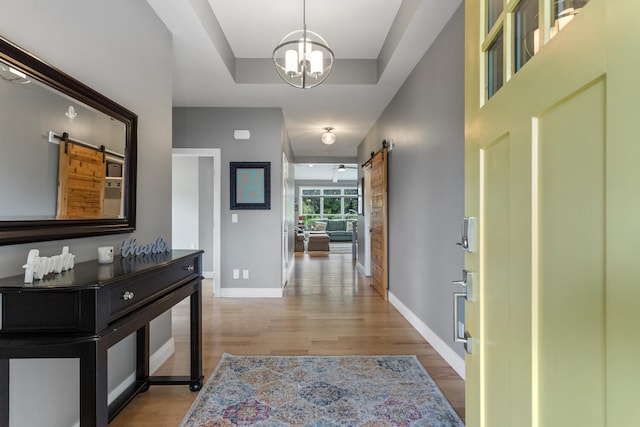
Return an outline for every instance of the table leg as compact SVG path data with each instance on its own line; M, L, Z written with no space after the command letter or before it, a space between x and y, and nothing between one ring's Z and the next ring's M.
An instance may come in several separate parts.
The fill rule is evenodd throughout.
M9 427L9 359L0 359L0 427Z
M140 390L143 392L147 391L149 387L149 369L150 349L149 322L144 326L137 330L136 337L136 380L146 382L146 385Z
M202 284L199 282L194 293L190 297L190 346L191 366L190 391L199 391L202 387L203 378L202 373L202 345L201 343L202 329L201 306L202 302Z
M108 401L107 356L108 348L106 339L98 339L88 343L81 344L80 353L80 423L81 427L90 426L103 427L107 427L108 423Z

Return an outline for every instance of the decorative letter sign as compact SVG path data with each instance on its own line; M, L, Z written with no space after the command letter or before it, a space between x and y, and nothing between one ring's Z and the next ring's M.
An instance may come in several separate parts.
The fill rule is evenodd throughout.
M133 255L137 256L138 255L157 254L167 252L169 252L171 249L169 245L162 237L158 237L155 243L138 246L136 238L131 238L129 242L125 241L122 242L122 246L119 248L122 257L125 258Z

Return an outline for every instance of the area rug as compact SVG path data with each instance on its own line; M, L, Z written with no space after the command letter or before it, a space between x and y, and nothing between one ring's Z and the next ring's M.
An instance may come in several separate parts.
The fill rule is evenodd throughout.
M329 251L330 253L339 254L351 254L353 250L352 247L352 243L350 242L330 242L329 245L330 249Z
M307 426L311 427L338 426L464 426L461 420L415 356L267 356L235 356L224 354L220 362L192 405L180 426L185 427L244 426Z

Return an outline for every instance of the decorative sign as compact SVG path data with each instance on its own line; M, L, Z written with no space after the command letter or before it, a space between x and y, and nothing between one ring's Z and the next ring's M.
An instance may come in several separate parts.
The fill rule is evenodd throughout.
M75 255L69 252L69 246L63 246L62 253L51 257L39 257L39 249L31 249L28 254L27 263L23 267L25 270L25 274L24 283L33 283L34 280L39 280L43 279L45 275L52 273L60 274L60 273L74 268L75 260Z
M155 243L150 244L138 245L136 238L131 238L128 242L123 240L122 245L119 249L122 257L125 258L133 255L137 256L138 255L158 254L168 252L172 249L167 242L161 237L158 237Z
M235 210L270 210L270 162L230 162L230 169L231 195L230 209Z

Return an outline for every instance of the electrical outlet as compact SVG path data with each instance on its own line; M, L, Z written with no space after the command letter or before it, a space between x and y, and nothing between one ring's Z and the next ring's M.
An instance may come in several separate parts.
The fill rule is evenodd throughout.
M239 273L239 269L233 269L233 279L239 279L240 275Z
M249 270L243 270L243 279L249 279Z

